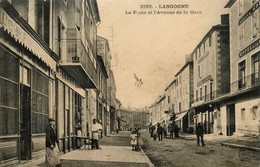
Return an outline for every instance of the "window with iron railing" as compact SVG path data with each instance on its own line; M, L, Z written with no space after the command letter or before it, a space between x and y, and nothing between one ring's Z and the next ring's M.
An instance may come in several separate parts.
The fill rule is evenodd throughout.
M260 61L259 63L260 59L260 53L257 54L253 56L252 57L252 64L253 62L252 66L253 70L252 68L252 73L251 77L252 75L251 81L252 79L252 84L253 84L258 81L260 80L259 78L260 78L259 74L260 72Z

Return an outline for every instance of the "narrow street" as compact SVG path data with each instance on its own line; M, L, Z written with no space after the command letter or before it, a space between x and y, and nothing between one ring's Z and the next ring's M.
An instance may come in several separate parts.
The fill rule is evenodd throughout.
M154 165L156 167L168 166L173 167L190 167L188 166L197 167L217 167L221 166L225 167L254 166L259 166L260 162L260 154L251 151L247 151L249 158L243 161L239 155L239 149L224 147L216 143L206 143L206 147L196 147L196 140L172 139L163 139L163 141L154 140L149 136L148 132L143 132L142 137L144 141L143 149L146 154Z

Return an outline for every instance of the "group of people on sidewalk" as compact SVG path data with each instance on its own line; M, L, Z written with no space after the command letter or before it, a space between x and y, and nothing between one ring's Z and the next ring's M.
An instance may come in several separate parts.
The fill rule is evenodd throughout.
M173 123L169 124L168 127L165 125L163 127L159 124L161 123L157 123L157 126L150 126L149 129L150 136L153 137L154 141L156 141L158 136L158 140L161 141L164 139L162 138L166 139L167 137L167 132L170 132L170 139L173 139L173 132L175 137L175 138L179 138L179 134L180 128L176 125Z
M46 128L45 130L46 134L46 144L45 142L46 147L45 166L50 166L48 167L57 166L55 167L61 166L60 161L60 152L58 147L59 143L57 136L55 124L55 120L53 118L49 118L49 124ZM93 119L92 132L91 145L91 149L101 149L101 147L99 147L99 142L102 137L102 126L98 121L97 119Z
M173 139L173 132L176 140L177 139L179 138L179 134L180 128L176 125L174 123L170 123L167 128L165 124L163 127L159 124L161 123L157 123L157 126L150 126L149 129L150 137L153 137L154 141L156 141L158 136L159 141L161 141L166 138L167 138L167 132L170 132L170 139ZM202 146L205 146L204 140L203 138L204 134L204 130L202 125L200 124L202 123L198 123L198 125L196 127L196 132L197 141L197 145L200 146L200 141Z

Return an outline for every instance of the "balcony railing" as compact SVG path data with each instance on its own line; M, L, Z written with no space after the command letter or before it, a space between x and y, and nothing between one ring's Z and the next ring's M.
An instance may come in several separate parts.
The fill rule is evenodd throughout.
M235 93L240 91L243 90L257 86L260 86L260 72L256 72L258 73L254 73L244 78L230 84L231 92L231 93ZM224 90L224 89L220 90L217 90L204 96L196 98L197 99L191 100L191 104L198 102L204 103L209 102L230 92L229 89Z
M69 64L71 68L76 67L77 65L77 69L75 68L73 72L70 73L76 73L74 72L79 71L86 71L82 73L89 81L87 82L92 82L92 84L97 85L97 77L96 64L96 60L90 50L89 48L87 52L87 50L84 45L82 41L77 33L77 31L73 29L69 29L67 33L67 39L63 40L62 41L62 49L63 47L62 53L64 56L62 57L62 61L63 65L67 65L66 68L72 71L67 64ZM82 70L80 70L78 67L81 65ZM79 79L80 82L86 82L83 80ZM87 87L89 86L85 86L83 87ZM80 75L79 72L78 75Z
M232 83L231 86L231 92L234 93L238 91L246 89L251 87L258 86L260 85L260 72L257 72L238 80L238 81Z

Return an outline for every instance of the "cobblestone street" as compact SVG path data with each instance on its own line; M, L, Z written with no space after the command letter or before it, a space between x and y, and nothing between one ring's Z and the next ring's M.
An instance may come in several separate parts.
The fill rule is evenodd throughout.
M225 166L229 167L248 166L255 166L253 167L259 166L260 162L260 154L252 151L244 151L239 149L224 147L216 143L212 142L206 142L206 147L196 147L196 140L172 139L165 139L162 141L157 141L159 140L154 141L148 134L148 132L143 132L142 137L144 141L144 145L143 147L144 151L149 158L156 167L166 166L177 167L197 167L195 166L202 167L210 167L208 166L214 167Z

